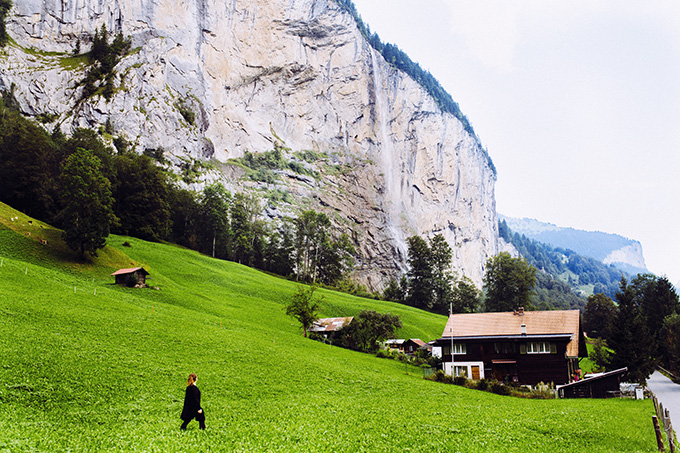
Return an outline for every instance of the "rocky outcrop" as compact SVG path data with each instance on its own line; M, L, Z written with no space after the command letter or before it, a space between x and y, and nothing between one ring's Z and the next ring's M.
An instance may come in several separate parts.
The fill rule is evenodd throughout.
M494 193L495 175L477 139L467 133L456 118L442 111L416 82L384 61L364 40L351 17L330 0L255 0L247 2L206 0L103 1L99 0L16 0L7 28L17 44L9 46L0 58L0 88L18 87L14 93L26 115L49 114L47 127L57 126L67 133L76 127L98 127L110 119L115 133L134 143L138 149L164 147L174 165L190 159L212 159L221 171L210 172L205 178L222 180L233 190L262 190L270 187L238 180L239 170L223 164L247 151L260 152L278 146L291 153L308 150L320 158L308 164L322 176L315 178L284 174L273 187L290 193L293 201L268 209L271 214L293 213L302 206L325 210L339 227L351 231L359 252L357 279L376 289L405 270L407 236L443 234L454 250L454 268L480 284L485 260L498 252L498 235ZM79 103L84 63L68 56L79 39L86 50L96 28L104 23L108 30L130 36L134 50L117 65L116 91L109 102L98 96ZM178 109L182 103L196 113L196 122L189 124Z

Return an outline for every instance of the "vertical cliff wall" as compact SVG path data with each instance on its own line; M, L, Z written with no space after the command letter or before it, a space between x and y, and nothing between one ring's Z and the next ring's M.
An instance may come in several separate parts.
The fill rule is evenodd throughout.
M321 177L307 179L284 174L274 187L291 193L293 201L267 210L280 216L309 206L329 213L338 227L351 231L360 254L356 278L375 289L406 269L406 237L415 234L427 236L442 232L454 250L454 269L480 283L485 260L499 250L494 191L495 175L476 138L469 135L455 117L442 111L415 81L386 63L364 40L351 17L330 0L154 0L141 2L129 0L16 0L7 28L15 41L0 57L0 89L16 85L15 95L27 115L50 114L47 128L58 126L67 133L76 127L98 127L109 120L116 131L142 149L164 147L175 166L188 159L212 159L222 171L207 174L208 179L221 179L233 190L264 190L268 187L239 179L239 169L223 164L249 150L255 153L271 149L277 143L292 152L310 150L324 158L311 164ZM85 51L97 27L103 24L113 33L120 31L131 37L134 51L117 65L116 90L110 102L98 96L78 103L85 66L66 58L79 38ZM193 125L184 121L177 105L185 103L198 115Z

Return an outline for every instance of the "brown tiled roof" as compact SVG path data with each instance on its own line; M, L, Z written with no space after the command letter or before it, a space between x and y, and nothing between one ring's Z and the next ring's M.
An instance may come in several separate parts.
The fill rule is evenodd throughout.
M522 314L514 312L458 314L450 315L444 330L442 337L452 337L491 336L522 335L522 324L526 325L526 335L573 334L572 339L567 347L567 355L571 357L577 357L579 352L580 326L580 312L576 310L562 310L560 311L526 311Z
M149 273L142 268L143 267L135 267L137 268L132 268L120 269L109 275L114 276L124 274L128 274L133 273L139 270L143 270L144 272L148 274Z
M314 322L312 326L309 330L315 332L329 332L336 331L348 324L353 320L353 317L338 317L336 318L321 318Z
M423 341L419 339L410 339L409 341L413 342L420 347L424 346L426 343Z

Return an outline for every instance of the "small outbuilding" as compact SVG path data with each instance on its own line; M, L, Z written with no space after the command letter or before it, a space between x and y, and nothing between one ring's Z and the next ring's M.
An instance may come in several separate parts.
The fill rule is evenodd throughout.
M427 343L419 339L409 339L403 343L402 348L403 352L409 355L413 355Z
M622 375L627 372L627 368L622 368L608 372L596 374L590 377L561 386L557 388L559 398L607 398L620 396L620 385Z
M353 317L338 317L334 318L325 318L317 319L312 325L309 329L309 332L326 333L336 332L352 322Z
M146 280L150 274L142 267L137 267L135 268L120 269L110 275L115 277L115 284L124 285L130 287L146 287Z

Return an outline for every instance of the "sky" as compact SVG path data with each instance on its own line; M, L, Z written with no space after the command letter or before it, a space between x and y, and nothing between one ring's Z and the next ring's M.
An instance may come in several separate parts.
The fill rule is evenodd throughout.
M641 242L648 270L680 284L680 2L673 0L620 1L608 0L574 0L570 2L547 0L353 0L364 22L386 42L394 43L425 69L430 71L457 102L491 156L498 171L496 187L497 212L507 216L531 218L565 227L613 233Z

